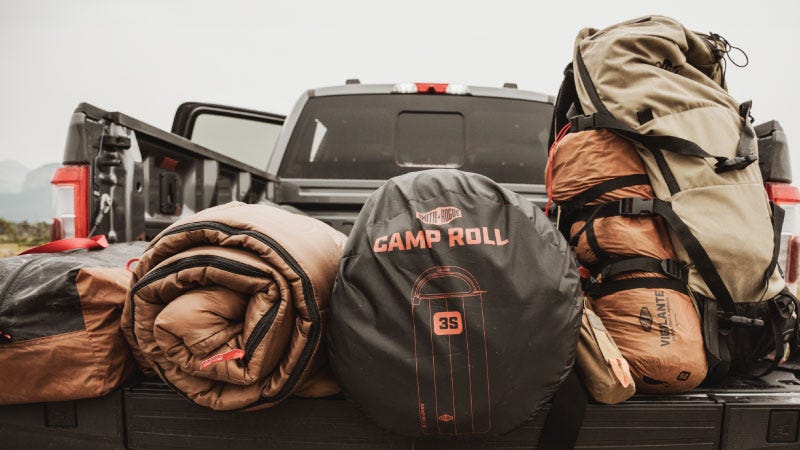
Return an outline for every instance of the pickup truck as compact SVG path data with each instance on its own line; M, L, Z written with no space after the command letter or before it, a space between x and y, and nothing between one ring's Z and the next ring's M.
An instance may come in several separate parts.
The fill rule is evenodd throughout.
M150 239L175 220L205 208L234 200L278 205L319 218L347 234L366 198L390 176L431 167L450 167L485 174L542 207L546 199L543 177L554 97L521 90L509 82L501 88L425 83L402 83L394 85L364 85L352 79L344 85L306 91L288 116L212 104L186 103L178 108L170 133L118 112L108 112L88 104L79 104L70 122L63 166L55 174L53 238L105 234L111 242ZM0 446L44 448L216 448L222 446L245 448L535 448L546 411L506 436L473 441L415 440L394 436L376 427L343 397L313 400L293 398L269 410L243 414L208 411L181 398L159 381L139 379L103 398L65 402L0 407ZM672 396L637 395L620 405L590 404L575 448L638 448L687 449L800 448L800 365L791 361L763 379L730 379L725 385ZM792 185L785 139L778 124L771 122L758 127L762 169L770 195L789 209L788 217L794 217L800 196ZM781 264L791 282L796 284L798 244L792 218L783 233Z

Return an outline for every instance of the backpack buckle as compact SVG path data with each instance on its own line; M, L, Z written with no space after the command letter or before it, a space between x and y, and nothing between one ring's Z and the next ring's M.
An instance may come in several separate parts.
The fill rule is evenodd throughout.
M757 328L763 327L765 323L762 319L739 316L723 312L719 313L721 323L724 322L728 325L739 325L748 327Z
M666 259L661 261L661 267L664 274L669 276L685 284L688 283L688 272L684 266L679 261L671 259Z
M575 132L594 129L596 128L595 119L595 114L590 115L580 115L574 116L569 118L570 128L571 131Z
M619 201L619 214L622 216L651 216L653 212L654 203L652 199L636 198L625 198Z
M731 158L718 159L715 168L715 173L724 173L735 170L740 170L745 168L758 159L755 154L751 154L744 156L738 156Z

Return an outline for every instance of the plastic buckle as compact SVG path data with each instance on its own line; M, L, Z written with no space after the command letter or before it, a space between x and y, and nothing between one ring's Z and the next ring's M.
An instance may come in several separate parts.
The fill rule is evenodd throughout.
M746 316L738 316L728 313L723 312L719 312L720 323L721 321L729 325L737 325L755 328L759 328L764 326L765 322L761 319L745 317Z
M570 130L574 132L595 129L595 115L594 114L590 115L580 115L569 118L570 126Z
M652 199L634 198L625 198L620 201L619 212L621 216L649 216L653 214L654 203Z
M719 159L715 167L715 173L724 173L735 170L740 170L745 168L754 162L759 158L754 154L744 156L740 156L729 158Z
M686 268L679 261L670 259L666 259L661 261L661 266L663 273L671 277L684 283L688 283L688 274Z

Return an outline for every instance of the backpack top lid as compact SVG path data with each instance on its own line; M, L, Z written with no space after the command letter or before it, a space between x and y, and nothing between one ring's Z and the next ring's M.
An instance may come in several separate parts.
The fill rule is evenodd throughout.
M409 436L500 434L511 430L532 416L564 380L573 363L583 302L578 273L567 243L541 211L524 198L500 186L484 176L452 170L437 169L407 174L391 179L370 197L359 215L345 247L331 302L328 335L332 364L344 390L383 428Z

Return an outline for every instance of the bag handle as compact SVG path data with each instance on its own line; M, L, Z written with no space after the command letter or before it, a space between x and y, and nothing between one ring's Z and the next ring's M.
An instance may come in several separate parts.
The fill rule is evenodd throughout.
M89 250L106 248L110 245L104 235L97 235L87 238L70 238L58 240L37 246L19 253L18 256L31 254L46 253L57 253L77 249L85 249Z

